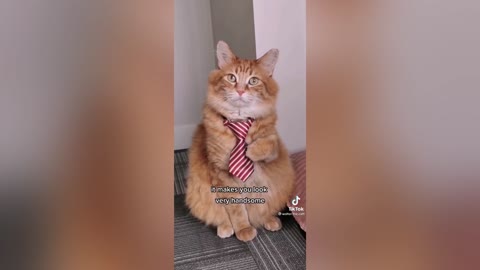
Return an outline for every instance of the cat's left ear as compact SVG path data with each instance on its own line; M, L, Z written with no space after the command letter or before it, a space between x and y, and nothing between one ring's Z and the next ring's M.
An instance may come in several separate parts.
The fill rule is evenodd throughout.
M216 51L218 63L219 68L221 69L233 62L236 58L236 57L226 42L222 41L219 41L217 45L217 49Z
M279 54L279 50L277 49L271 49L260 58L256 60L259 65L264 69L268 76L272 76L278 59Z

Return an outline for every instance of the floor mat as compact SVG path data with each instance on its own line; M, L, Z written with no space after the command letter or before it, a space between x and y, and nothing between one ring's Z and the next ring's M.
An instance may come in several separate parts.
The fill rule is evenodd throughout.
M175 195L181 194L185 194L185 184L188 166L188 151L186 150L176 150L174 154L174 189Z

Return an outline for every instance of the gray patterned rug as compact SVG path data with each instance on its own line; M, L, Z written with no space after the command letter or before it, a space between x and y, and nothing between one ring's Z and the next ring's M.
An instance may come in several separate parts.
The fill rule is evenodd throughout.
M277 232L270 232L262 229L258 230L258 235L254 240L247 243L242 242L233 237L222 239L216 236L216 229L206 226L189 214L184 202L185 181L188 167L188 156L186 150L175 151L175 186L175 234L174 261L175 269L188 270L200 269L204 270L247 269L263 269L267 270L274 269L284 270L288 269L295 270L306 269L305 254L305 237L302 230L291 216L282 216L283 228Z

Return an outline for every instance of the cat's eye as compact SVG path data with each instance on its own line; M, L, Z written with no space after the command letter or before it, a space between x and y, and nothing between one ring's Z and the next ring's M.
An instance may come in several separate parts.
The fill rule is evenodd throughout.
M255 85L259 83L259 79L255 77L253 77L249 79L248 84L251 85Z
M228 74L227 76L227 80L232 83L235 83L236 81L236 76L233 74Z

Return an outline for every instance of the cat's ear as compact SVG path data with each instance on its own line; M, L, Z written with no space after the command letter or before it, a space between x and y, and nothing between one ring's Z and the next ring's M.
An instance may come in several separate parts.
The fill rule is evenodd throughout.
M236 59L236 57L226 42L222 41L219 41L217 45L217 49L216 51L218 63L219 68L222 68L231 63Z
M279 50L277 49L271 49L261 57L262 58L257 59L257 63L261 66L260 67L264 69L268 76L272 76L278 59L279 54Z

